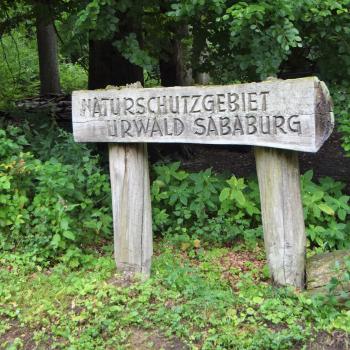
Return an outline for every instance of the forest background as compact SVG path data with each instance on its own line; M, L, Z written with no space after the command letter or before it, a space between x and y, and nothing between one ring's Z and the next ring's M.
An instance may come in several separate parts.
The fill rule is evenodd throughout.
M349 343L350 306L345 286L350 281L350 263L333 267L339 272L325 287L322 294L316 296L286 288L277 288L271 285L263 249L259 194L254 168L247 166L243 174L239 171L251 157L249 147L151 146L152 206L156 246L152 278L146 283L125 280L116 273L112 256L112 228L110 189L105 146L74 144L70 131L70 92L79 89L94 89L140 81L146 87L205 84L223 84L258 81L274 76L282 79L316 75L327 83L334 101L336 124L335 138L328 142L329 151L313 162L303 154L302 194L308 245L308 257L350 248L349 195L348 177L350 148L350 0L257 0L253 1L211 0L157 0L14 1L2 0L0 7L0 301L0 346L7 349L60 348L81 349L132 348L271 349L312 348L318 344L325 349L342 348ZM325 169L332 168L331 177L323 177L319 162Z

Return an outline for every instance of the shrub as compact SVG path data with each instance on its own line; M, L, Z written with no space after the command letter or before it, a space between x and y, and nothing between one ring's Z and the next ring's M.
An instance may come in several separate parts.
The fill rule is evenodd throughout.
M0 42L1 43L0 48L0 80L2 83L2 87L0 90L0 108L7 108L15 100L37 94L39 90L39 69L38 58L35 40L30 38L24 34L24 30L18 30L2 36Z
M254 244L262 235L259 193L257 180L232 177L228 179L213 174L210 169L197 173L190 173L180 170L180 162L166 165L154 165L154 179L151 189L153 205L153 215L154 231L159 234L177 236L177 240L182 243L190 239L198 239L213 243L229 243L236 239L243 239L249 244ZM328 177L320 179L319 183L312 181L313 173L309 171L301 177L303 203L307 237L309 246L313 248L318 247L322 250L342 249L350 246L350 228L347 220L350 210L348 203L350 197L341 193L345 185Z
M210 169L196 173L189 173L179 169L180 162L167 165L154 165L155 178L152 184L151 191L153 203L153 215L154 231L167 235L177 235L184 238L189 237L197 238L208 242L225 243L239 237L248 237L249 230L256 228L258 221L257 198L258 194L251 182L246 186L245 180L233 177L227 181L222 177L214 175ZM257 234L252 236L256 238Z
M98 238L111 232L110 193L108 178L100 169L97 157L93 157L87 149L81 148L81 153L75 156L83 155L82 159L76 164L62 163L60 154L47 160L41 160L37 158L30 152L25 151L27 141L19 128L9 127L5 129L0 129L0 187L1 191L0 200L0 249L5 250L18 250L29 251L44 262L49 259L54 260L64 254L69 254L93 242ZM71 142L71 136L63 133L59 136L66 141L67 147ZM68 146L64 152L70 153Z
M87 82L88 78L87 73L82 66L77 63L63 62L59 66L60 73L61 87L64 93L70 93L74 90L79 90L87 88Z
M24 28L20 28L2 36L0 42L0 80L2 83L2 87L0 91L0 108L7 109L17 100L39 94L40 83L39 76L39 66L36 40L32 35L28 34ZM86 88L87 84L87 73L79 63L71 63L68 58L60 57L59 64L60 82L63 93L69 93L74 90Z
M313 172L310 170L303 175L301 179L302 191L302 196L304 208L304 214L306 225L307 236L311 247L320 247L324 250L342 249L349 248L350 228L349 223L347 220L350 210L348 203L350 197L341 192L346 185L329 177L321 178L318 184L312 181Z
M341 132L342 138L342 146L347 156L350 156L350 86L345 84L341 85L333 86L331 90L334 103L334 110L336 121L338 126L338 130Z
M111 234L112 230L111 195L108 177L99 164L99 160L87 146L75 143L71 135L46 122L42 122L43 129L25 125L22 129L11 127L0 129L0 250L29 252L39 262L45 264L63 258L74 265L79 264L79 252ZM179 162L163 165L157 164L152 167L153 180L151 188L154 230L156 234L171 236L172 240L187 248L190 240L196 248L203 242L215 244L229 244L242 239L249 245L255 245L262 235L259 193L257 180L217 175L210 169L196 173L192 173L182 170ZM317 183L312 181L313 171L308 171L301 180L307 236L310 248L325 250L348 248L350 244L350 233L348 219L350 211L348 203L350 197L343 194L344 184L325 177Z

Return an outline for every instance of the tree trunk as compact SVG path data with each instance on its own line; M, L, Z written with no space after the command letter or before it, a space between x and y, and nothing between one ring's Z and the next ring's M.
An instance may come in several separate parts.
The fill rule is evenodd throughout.
M183 44L182 39L188 35L188 26L183 24L174 30L175 35L175 39L172 39L169 47L165 54L169 59L160 59L159 63L161 80L162 86L168 87L173 86L187 86L191 85L193 81L192 76L192 69L188 67L186 63L187 49L185 45Z
M187 50L186 46L183 44L182 39L189 35L188 30L188 25L182 24L175 28L169 28L175 34L175 38L170 41L170 45L164 53L167 59L159 58L159 66L161 82L162 86L166 87L177 86L189 86L193 84L192 69L188 67L186 62ZM189 145L173 144L163 144L161 145L150 145L149 150L152 159L156 160L171 156L180 157L188 160L193 154L192 147ZM165 7L162 12L166 12Z
M89 70L88 85L89 89L93 89L104 88L108 85L119 86L134 83L138 81L143 85L144 81L142 68L132 63L122 56L122 53L112 44L116 40L121 40L131 33L136 33L139 42L142 41L142 37L141 33L142 29L140 24L142 13L137 14L133 13L133 14L122 16L120 17L119 28L112 39L100 40L94 40L94 38L90 38L89 45ZM137 23L135 18L139 21Z
M178 83L177 85L177 78L176 69L177 71L174 49L172 49L171 52L167 52L168 59L160 59L159 62L160 75L161 81L161 85L165 87L169 87L179 85ZM173 39L171 43L175 44Z
M142 68L135 65L126 60L117 49L113 46L112 41L102 40L89 40L89 71L88 88L93 89L104 88L108 85L123 85L133 83L140 81L143 85L143 72Z
M52 17L51 17L48 5L44 3L37 3L36 8L36 18L37 40L39 60L40 78L40 95L57 94L61 92L60 86L58 65L57 44L57 38Z
M88 90L105 88L107 85L120 86L137 82L144 83L142 68L133 64L123 57L122 55L114 45L113 47L113 40L95 40L90 37L89 44L89 58L88 81ZM131 20L125 19L125 23L120 23L119 30L114 39L114 40L119 39L131 32L139 33L141 29L134 24L133 24ZM98 152L104 159L107 152L107 144L103 143L99 143L97 147Z

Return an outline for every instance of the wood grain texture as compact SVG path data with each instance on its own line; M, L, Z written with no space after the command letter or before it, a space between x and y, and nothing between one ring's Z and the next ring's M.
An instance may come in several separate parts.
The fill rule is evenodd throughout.
M346 267L346 260L350 258L350 250L339 250L337 251L329 252L317 254L307 259L306 268L306 281L307 289L310 294L320 293L325 294L329 293L327 286L331 281L332 278L336 278L343 282L335 289L334 294L341 302L344 298L343 292L350 292L350 282L343 279L347 270ZM345 296L345 301L349 300ZM338 268L335 267L337 263Z
M342 273L346 272L346 267L345 260L350 258L350 250L339 250L337 251L329 252L317 254L313 256L307 260L306 271L307 285L307 289L314 290L324 287L330 282L332 277L340 278ZM336 273L336 264L338 264L339 271Z
M292 285L298 288L304 289L305 262L306 238L300 188L300 177L299 170L298 157L297 152L265 148L257 147L255 149L256 164L259 184L261 203L262 218L264 234L265 247L270 270L273 279L276 284L283 285Z
M312 152L316 152L330 135L334 125L331 99L326 86L315 77L297 79L265 81L258 83L241 84L221 86L204 86L134 89L118 89L87 91L75 91L72 98L73 130L75 140L79 142L121 142L136 143L145 142L254 145Z
M112 195L115 260L119 270L125 272L137 272L142 274L147 278L150 274L152 251L152 225L149 171L147 152L147 145L143 144L109 144L110 177L111 181Z

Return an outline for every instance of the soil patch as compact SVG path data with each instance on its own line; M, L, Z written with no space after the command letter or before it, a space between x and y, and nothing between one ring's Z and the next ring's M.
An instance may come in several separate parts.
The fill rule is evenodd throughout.
M151 350L149 349L156 350L186 350L190 348L180 340L176 338L169 339L164 336L157 331L149 330L149 331L142 329L138 328L134 328L128 342L128 349L137 350Z
M25 327L21 327L18 322L14 321L9 321L9 328L6 333L0 336L0 349L17 348L15 344L22 344L20 348L24 350L30 350L37 349L37 345L32 338L32 332Z
M330 334L325 332L318 333L315 340L310 341L307 347L308 350L346 350L350 349L350 336L344 332L336 331Z

